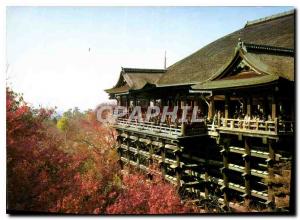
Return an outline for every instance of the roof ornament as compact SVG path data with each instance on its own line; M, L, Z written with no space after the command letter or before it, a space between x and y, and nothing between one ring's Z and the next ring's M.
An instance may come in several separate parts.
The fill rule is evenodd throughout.
M236 49L238 50L241 49L245 51L246 53L247 51L246 46L242 40L240 39L242 38L238 38L238 45Z

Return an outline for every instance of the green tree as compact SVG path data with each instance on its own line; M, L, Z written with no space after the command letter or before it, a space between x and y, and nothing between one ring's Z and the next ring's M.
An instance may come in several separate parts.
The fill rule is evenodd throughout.
M67 134L69 127L69 121L67 117L64 116L60 118L57 123L57 128L65 133L65 145L67 141Z

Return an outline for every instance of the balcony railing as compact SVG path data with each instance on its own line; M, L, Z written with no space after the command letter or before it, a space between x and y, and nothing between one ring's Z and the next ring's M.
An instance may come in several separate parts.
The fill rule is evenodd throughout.
M117 125L119 126L136 129L141 130L149 131L151 132L165 134L179 136L190 136L204 134L202 133L206 132L206 127L205 120L203 120L203 122L192 123L170 124L163 123L147 122L140 122L137 120L131 120L124 118L118 118L116 122Z
M272 134L276 135L281 134L289 134L294 132L294 122L292 121L280 121L277 119L271 121L255 120L233 119L228 118L228 119L223 118L219 120L215 123L208 124L208 126L207 127L209 131L224 130L244 132L259 133Z
M136 129L142 131L148 131L148 132L164 134L176 136L192 136L206 134L208 130L208 132L227 131L252 133L255 134L276 135L287 134L292 134L294 131L294 121L278 121L276 118L274 121L252 120L236 119L224 118L219 120L215 123L206 123L204 118L202 122L192 123L171 124L150 122L140 122L137 120L130 120L126 118L117 118L116 125L126 128Z
M170 126L164 123L156 124L153 122L138 122L138 120L131 120L120 118L118 118L116 124L121 126L135 128L141 130L146 130L158 133L162 133L174 135L181 135L181 125L176 126L176 127L173 125Z

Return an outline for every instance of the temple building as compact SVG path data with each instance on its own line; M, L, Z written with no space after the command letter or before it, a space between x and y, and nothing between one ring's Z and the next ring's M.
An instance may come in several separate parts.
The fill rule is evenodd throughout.
M128 115L119 118L114 126L118 133L117 147L121 163L148 173L150 164L157 164L164 179L176 185L182 196L192 198L207 209L215 198L223 211L232 211L239 205L251 209L275 211L279 210L283 211L291 209L294 195L292 182L295 151L294 135L295 127L295 85L294 44L295 11L289 11L253 21L248 21L243 28L212 42L189 56L164 69L122 68L118 82L113 88L105 90L112 99L116 99L119 105L126 107L130 112L134 106L140 106L144 114L148 106L168 106L171 112L174 106L179 106L178 115L184 113L180 110L185 106L198 106L201 122L194 123L189 120L182 122L160 122L159 117L148 122L142 122L135 120L128 120Z

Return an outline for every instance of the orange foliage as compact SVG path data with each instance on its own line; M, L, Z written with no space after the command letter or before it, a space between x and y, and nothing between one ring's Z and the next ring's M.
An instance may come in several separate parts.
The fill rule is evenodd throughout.
M6 95L7 123L7 199L8 211L23 211L90 214L116 214L120 213L135 214L155 214L191 212L188 208L181 204L179 197L173 187L158 179L149 182L141 173L122 177L118 164L118 157L114 148L116 134L114 130L97 122L94 112L78 113L69 116L68 130L64 132L57 129L53 117L53 110L41 109L33 109L24 102L22 97L7 88Z

